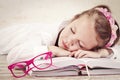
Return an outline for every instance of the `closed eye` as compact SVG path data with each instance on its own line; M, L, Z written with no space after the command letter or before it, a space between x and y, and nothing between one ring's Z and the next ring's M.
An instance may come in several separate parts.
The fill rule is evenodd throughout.
M88 50L80 43L82 42L78 41L79 47L84 50Z
M75 34L74 30L71 28L70 29L73 34Z
M78 43L81 49L82 48L84 47L80 44L79 40Z

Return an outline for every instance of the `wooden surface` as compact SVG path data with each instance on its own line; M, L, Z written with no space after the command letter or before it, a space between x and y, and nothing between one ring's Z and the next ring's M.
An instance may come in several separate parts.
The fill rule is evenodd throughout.
M73 76L59 77L36 77L26 76L22 78L16 78L12 77L11 73L10 72L7 68L6 55L0 55L0 80L88 80L88 77L86 76ZM91 76L90 80L120 80L120 75L105 75L103 76Z

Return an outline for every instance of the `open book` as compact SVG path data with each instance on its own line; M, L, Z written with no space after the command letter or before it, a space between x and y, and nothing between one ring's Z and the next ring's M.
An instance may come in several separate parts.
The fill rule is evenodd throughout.
M29 74L35 76L63 76L78 75L85 75L87 74L86 67L86 66L89 67L89 71L91 75L94 74L92 75L108 74L120 74L120 61L115 60L107 58L101 58L97 59L89 58L84 58L78 59L70 57L54 57L56 58L52 58L52 65L49 67L45 69L41 70L37 69L38 68L33 68ZM42 63L42 60L39 60L34 63L38 64ZM32 65L31 67L33 67ZM104 74L103 72L104 70Z

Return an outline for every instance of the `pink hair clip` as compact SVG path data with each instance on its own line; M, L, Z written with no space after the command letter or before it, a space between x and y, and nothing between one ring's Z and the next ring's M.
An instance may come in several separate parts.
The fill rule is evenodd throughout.
M115 21L112 16L110 12L107 12L109 11L105 8L95 8L98 10L103 13L109 22L111 27L112 32L111 35L110 41L106 44L106 47L109 47L113 44L117 37L116 30L117 32L118 27L119 26L115 25Z

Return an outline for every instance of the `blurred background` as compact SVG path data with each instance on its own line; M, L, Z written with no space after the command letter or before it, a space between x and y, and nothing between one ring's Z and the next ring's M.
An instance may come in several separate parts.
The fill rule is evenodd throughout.
M38 22L47 23L55 23L68 19L72 17L76 14L81 12L87 9L89 9L97 5L103 4L108 5L111 9L114 17L120 25L120 9L119 4L120 6L120 0L0 0L0 27L8 26L15 23L40 23Z

